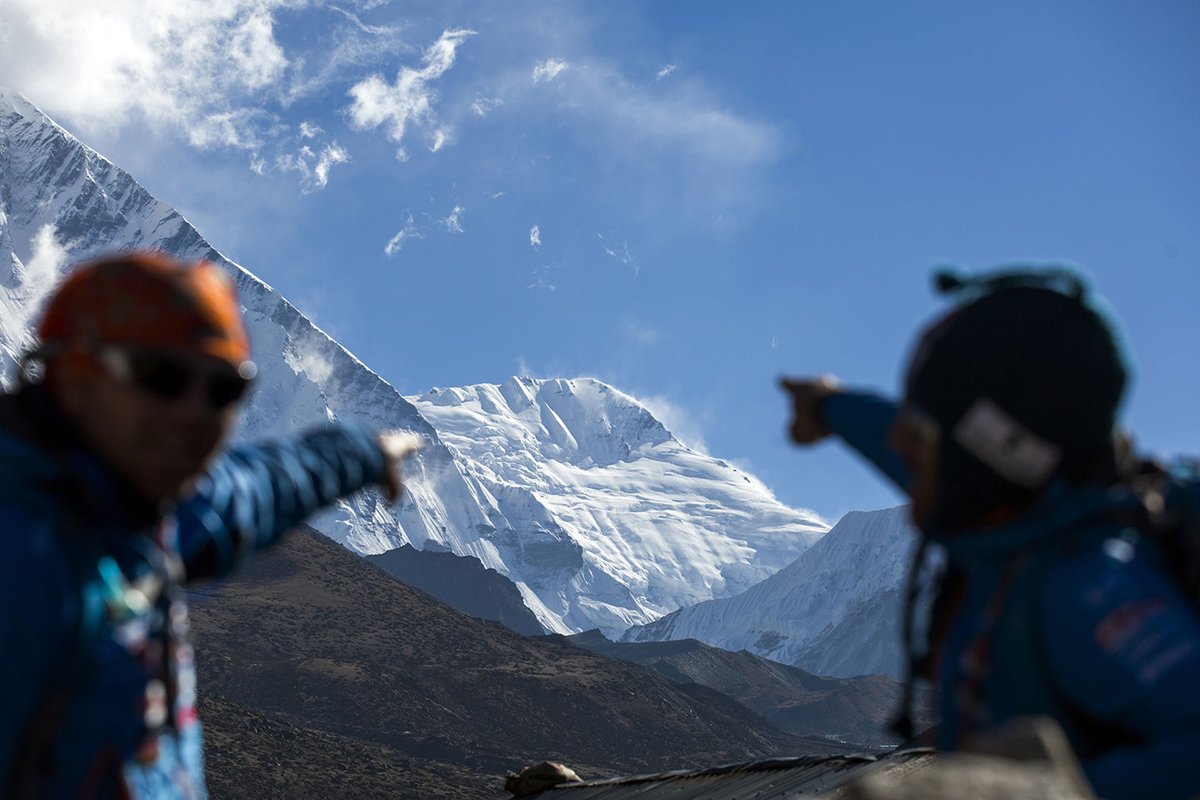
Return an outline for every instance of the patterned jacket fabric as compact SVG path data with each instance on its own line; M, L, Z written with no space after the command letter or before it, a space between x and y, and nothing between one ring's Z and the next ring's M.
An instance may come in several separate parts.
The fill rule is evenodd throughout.
M384 477L385 459L371 433L356 425L342 423L291 440L233 450L216 460L190 497L165 512L138 500L76 439L44 391L34 386L0 398L0 534L4 556L0 561L0 639L6 646L0 665L0 793L4 796L68 797L205 798L200 727L195 714L195 678L182 585L187 582L224 575L249 553L268 545L319 508Z
M1034 504L1009 523L944 537L926 532L944 550L948 571L958 577L932 650L931 670L941 719L938 746L955 750L974 733L1014 717L1043 714L1055 717L1068 735L1098 795L1108 800L1193 798L1200 791L1200 624L1196 608L1171 576L1159 545L1123 522L1141 502L1129 486L1049 484ZM898 409L892 402L867 394L843 393L827 398L823 411L828 427L902 488L909 481L904 465L886 445L886 432ZM1200 480L1182 473L1168 481L1167 505L1200 520Z

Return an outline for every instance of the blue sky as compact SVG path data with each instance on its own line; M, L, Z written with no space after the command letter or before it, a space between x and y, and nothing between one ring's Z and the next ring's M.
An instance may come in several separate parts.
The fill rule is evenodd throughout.
M974 268L1021 261L1073 263L1084 268L1115 309L1133 348L1137 377L1127 419L1144 447L1160 453L1200 452L1197 295L1200 285L1200 11L1192 2L817 2L499 3L261 0L72 3L67 0L7 0L0 11L0 84L16 88L191 219L214 245L271 284L404 393L509 377L595 375L647 401L683 439L752 469L785 500L835 518L848 509L893 505L897 497L850 457L830 446L799 453L784 443L785 406L773 383L779 374L835 372L847 383L893 390L916 327L942 307L929 290L929 269L943 262Z

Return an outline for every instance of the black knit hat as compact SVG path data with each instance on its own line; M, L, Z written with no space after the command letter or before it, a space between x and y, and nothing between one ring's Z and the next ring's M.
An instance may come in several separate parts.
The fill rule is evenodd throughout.
M1041 270L1020 269L967 280L945 272L937 274L937 288L943 293L956 293L966 299L924 332L908 368L905 403L937 420L941 429L939 496L932 517L922 526L930 533L953 533L968 528L989 510L1031 499L1055 477L1077 480L1097 473L1099 466L1112 463L1112 432L1127 380L1127 368L1111 324L1087 300L1084 284L1078 276L1063 269Z

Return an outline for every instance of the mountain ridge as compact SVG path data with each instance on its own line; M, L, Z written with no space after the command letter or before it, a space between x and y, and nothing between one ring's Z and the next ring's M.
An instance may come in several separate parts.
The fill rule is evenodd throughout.
M380 428L411 429L425 438L425 448L407 464L408 490L403 504L390 507L377 492L365 492L339 503L311 520L325 535L361 554L377 554L403 545L473 556L513 581L544 629L564 633L598 626L613 634L695 601L737 593L789 563L828 528L816 515L782 506L765 488L743 475L739 509L720 526L707 524L711 507L726 506L725 498L705 498L733 474L727 464L687 449L655 420L623 431L642 443L625 454L620 437L582 424L604 417L611 405L577 406L574 419L554 397L539 397L531 450L519 457L498 458L497 465L541 476L536 490L510 475L480 469L466 431L454 430L452 449L438 427L455 409L423 400L410 401L244 267L225 258L177 211L149 194L129 175L62 129L24 98L0 87L0 259L10 266L0 272L0 366L11 381L21 355L30 346L32 310L53 284L62 265L47 263L55 253L76 262L111 250L141 247L164 249L185 260L208 259L228 270L238 285L260 372L236 435L242 440L287 434L306 426L354 416ZM687 511L668 501L653 472L670 464L672 483L691 494ZM476 425L474 430L506 435L518 432L510 414L489 427ZM627 420L654 419L640 404ZM615 522L608 507L588 508L599 499L615 507ZM654 499L631 510L634 497ZM599 404L598 383L586 383ZM606 469L606 482L591 480Z
M745 651L817 674L841 677L870 674L902 676L904 661L900 631L903 583L917 539L908 521L906 506L877 511L848 513L816 544L779 572L738 595L710 600L677 610L645 625L631 627L620 637L623 642L646 642L693 638L730 651Z

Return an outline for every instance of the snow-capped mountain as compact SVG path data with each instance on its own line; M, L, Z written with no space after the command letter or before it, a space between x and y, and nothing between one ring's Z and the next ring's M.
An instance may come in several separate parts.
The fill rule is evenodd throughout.
M485 532L492 544L521 552L521 561L535 570L523 575L525 599L531 607L553 587L585 579L590 585L586 600L551 605L546 614L562 618L572 630L591 625L616 634L638 617L652 619L674 609L709 597L733 595L774 573L815 540L825 528L819 518L778 504L762 482L722 461L687 449L635 399L593 379L541 380L514 377L503 384L432 390L413 401L465 470L482 506L495 509L497 530ZM528 520L522 530L500 526L513 517Z
M743 650L818 674L845 677L867 674L901 675L903 665L901 631L904 580L917 539L908 524L906 506L884 510L847 513L824 537L787 567L743 593L683 608L646 625L633 627L621 638L625 641L661 641L694 638L727 650Z
M566 633L598 627L612 635L683 605L740 592L790 562L828 527L812 513L783 507L755 478L683 446L635 400L594 380L540 381L514 379L502 385L433 391L412 403L312 323L269 286L213 248L177 211L148 194L133 178L60 128L20 95L0 87L0 365L11 382L14 366L31 341L30 324L63 265L105 252L130 247L161 248L185 259L206 258L226 268L236 281L261 372L238 435L255 439L338 418L361 418L381 428L405 428L421 433L427 444L406 470L409 491L401 507L390 507L375 493L362 493L313 520L314 527L354 551L372 555L405 545L472 556L514 581L541 623L550 631Z

